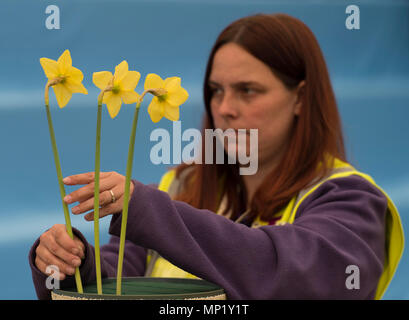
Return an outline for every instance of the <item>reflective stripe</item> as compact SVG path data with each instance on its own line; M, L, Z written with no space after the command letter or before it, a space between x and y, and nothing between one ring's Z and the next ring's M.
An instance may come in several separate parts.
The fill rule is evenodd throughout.
M180 268L174 265L167 260L158 255L156 262L154 263L154 267L150 275L148 276L153 277L176 278L180 278L201 279L196 276L187 272Z
M165 192L169 192L169 190L173 180L174 180L176 174L175 170L172 170L168 171L163 175L159 184L158 189Z

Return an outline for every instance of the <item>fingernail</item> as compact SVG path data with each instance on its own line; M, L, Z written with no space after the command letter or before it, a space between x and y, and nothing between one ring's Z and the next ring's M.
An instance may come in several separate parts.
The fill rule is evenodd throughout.
M64 201L67 203L71 203L72 201L72 197L69 195L68 195L64 197Z
M72 262L72 264L76 267L80 266L81 262L79 259L73 259Z
M71 183L71 178L67 177L63 179L63 182L67 184L70 183Z
M79 213L80 209L77 207L73 207L72 209L72 213L77 214L75 213Z
M73 274L75 273L75 269L71 267L68 267L67 270L68 274L72 275Z
M73 247L72 252L74 255L79 255L80 251L78 250L80 249L74 248Z

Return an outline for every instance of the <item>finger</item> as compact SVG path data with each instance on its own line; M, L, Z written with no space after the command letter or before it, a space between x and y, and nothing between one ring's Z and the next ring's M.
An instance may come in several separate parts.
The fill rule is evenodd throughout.
M105 191L99 194L99 207L103 207L110 204L116 198L115 194L118 194L120 189L118 188L114 188L107 191ZM91 198L87 200L72 208L71 210L73 214L79 214L84 213L90 210L94 209L94 202L95 198ZM114 194L114 198L113 198L111 193L110 190Z
M93 181L89 183L89 184L74 191L65 197L64 200L68 204L76 202L83 202L88 200L94 197L95 187L94 181ZM117 179L103 179L105 180L100 180L100 184L99 189L100 192L111 189L117 185L119 183Z
M78 257L80 256L80 252L82 251L82 248L77 245L76 241L73 240L67 233L65 225L55 225L54 227L50 229L51 234L52 232L52 237L50 237L50 240L46 243L50 243L50 246L53 245L53 241L55 241L55 244L62 247L64 250Z
M45 250L43 249L44 247L47 251L43 253L47 255L48 255L47 252L51 254L58 259L62 261L66 264L73 268L80 266L81 262L80 257L71 253L70 253L60 246L55 240L51 238L50 241L46 242L41 246L38 246L39 250Z
M67 275L73 275L75 272L75 267L72 266L68 264L64 261L60 259L49 251L45 246L38 246L36 251L37 255L37 258L41 260L43 263L42 265L40 261L40 264L43 270L40 270L44 273L47 273L47 267L53 265L57 266L58 270L63 273Z
M116 198L114 203L110 203L102 207L100 207L99 214L100 218L104 217L110 214L115 214L121 212L123 208L123 203L124 199L123 194L119 198ZM94 211L92 211L84 216L84 219L88 221L92 221L94 218ZM112 189L114 193L114 195L118 195L118 190L124 191L119 187ZM133 183L129 184L131 185L130 194L132 194L134 188Z
M63 180L64 184L71 185L83 184L87 184L93 181L94 179L95 173L93 172L88 172L86 173L78 174L65 177Z
M86 258L85 257L85 246L83 242L77 237L74 237L74 240L77 245L80 249L80 252L79 257L82 259Z
M85 186L80 188L65 196L63 200L68 204L70 204L76 202L81 202L87 199L88 199L94 195L94 183L93 181L91 182Z
M112 198L112 194L108 191L109 196L110 200L109 203L99 209L99 214L100 217L104 217L110 214L121 212L123 207L123 198L124 200L123 193L123 188L119 187L115 187L117 188L112 189L113 195L114 193L114 198ZM114 200L114 202L111 201Z
M88 184L94 181L95 177L95 172L89 172L85 173L68 176L63 179L64 184L69 185L76 185L80 184L81 185ZM102 179L107 177L111 175L111 172L100 172L100 178Z
M99 213L99 217L102 218L108 215L118 213L122 211L122 204L117 203L120 201L123 201L122 198L113 203L112 203L106 206L100 208ZM88 221L93 221L94 217L94 211L87 213L84 217L84 219Z
M55 272L48 272L46 271L51 271L47 268L51 266L45 262L38 256L36 256L35 260L35 264L38 269L43 273L47 275L51 275L54 279L63 280L66 278L66 274L64 273L60 270L57 271L59 271L58 273L54 271Z

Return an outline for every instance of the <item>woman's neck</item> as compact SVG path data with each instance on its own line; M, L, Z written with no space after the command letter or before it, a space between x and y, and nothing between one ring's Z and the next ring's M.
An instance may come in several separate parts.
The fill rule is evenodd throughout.
M247 193L247 204L250 204L252 200L255 193L267 176L278 166L284 155L283 148L282 151L273 155L269 158L263 160L259 158L258 168L257 172L253 175L244 175L243 178Z
M252 175L244 175L243 178L247 193L247 202L249 205L255 193L264 180L267 176L273 169L274 168L270 165L271 166L259 166L259 167L256 174Z

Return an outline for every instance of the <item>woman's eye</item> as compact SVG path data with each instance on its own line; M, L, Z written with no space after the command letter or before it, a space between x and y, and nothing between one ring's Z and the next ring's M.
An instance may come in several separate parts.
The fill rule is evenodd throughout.
M223 91L219 88L214 87L210 89L212 94L212 95L219 94Z
M256 91L252 88L248 88L246 87L241 90L244 94L249 95L256 93Z

